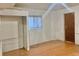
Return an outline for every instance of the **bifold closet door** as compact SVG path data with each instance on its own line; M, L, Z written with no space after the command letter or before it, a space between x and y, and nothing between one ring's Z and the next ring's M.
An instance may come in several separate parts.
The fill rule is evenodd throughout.
M1 29L2 33L2 42L3 52L5 52L13 50L20 48L19 42L20 44L19 40L20 42L18 33L19 32L18 29L19 31L18 26L18 22L20 18L21 20L21 17L15 16L1 16L1 18L2 30Z

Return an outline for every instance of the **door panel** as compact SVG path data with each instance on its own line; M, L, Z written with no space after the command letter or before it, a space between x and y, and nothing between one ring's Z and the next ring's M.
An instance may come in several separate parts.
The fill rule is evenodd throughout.
M74 13L68 13L64 15L65 21L65 39L66 41L75 42L75 18Z
M18 27L18 21L22 18L18 16L1 16L1 27L2 25L1 29L2 33L1 31L1 39L3 40L2 43L2 48L3 52L11 51L12 50L20 48L21 45L22 47L21 43L22 45L22 40L20 39L21 37L19 39L19 37L18 33L19 35L18 30L19 30Z

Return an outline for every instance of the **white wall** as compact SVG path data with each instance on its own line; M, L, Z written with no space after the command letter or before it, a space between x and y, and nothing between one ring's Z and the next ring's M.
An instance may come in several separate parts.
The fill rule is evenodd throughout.
M79 6L78 8L74 8L75 10L75 43L78 44L79 44Z
M51 29L50 27L51 31L50 29L51 35L51 40L56 40L57 38L56 37L57 33L56 35L57 31L57 28L56 30L58 23L56 23L58 18L56 14L58 12L51 12L50 15L50 20L49 20L51 23L50 22L51 26L50 24Z
M55 26L50 28L53 28L55 29L55 33L54 36L55 34L55 39L58 40L59 39L60 40L64 40L64 14L62 12L54 11L55 12L51 12L51 20L55 21L54 22L54 23L55 24L51 23L51 27L53 25Z
M44 14L45 10L42 10L30 9L25 10L28 11L29 15L30 16L34 16L32 15L38 16L42 16Z
M30 45L38 44L39 43L43 42L43 28L34 30L33 29L29 30L29 31L30 35L29 33L30 37ZM29 11L29 16L42 16L43 15L45 11L43 10L31 10L33 9L27 11ZM42 21L43 21L43 20L42 19Z
M53 19L51 19L51 15L50 13L43 19L42 20L42 28L37 30L30 30L30 45L32 45L44 42L54 40L56 40L55 35L55 28L53 27L55 27L54 23L55 25L55 20ZM46 12L41 10L40 11L36 11L34 10L30 12L30 15L41 16ZM57 16L53 14L53 16L52 17ZM31 12L32 12L32 13L31 14Z
M54 26L55 28L54 24L56 22L52 19L51 21L51 14L49 13L43 20L43 33L44 39L42 40L46 41L55 40L55 29ZM55 15L52 15L53 18Z

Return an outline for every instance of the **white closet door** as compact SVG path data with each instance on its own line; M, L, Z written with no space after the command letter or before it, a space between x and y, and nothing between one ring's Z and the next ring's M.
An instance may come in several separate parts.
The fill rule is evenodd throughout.
M18 34L18 21L20 18L21 17L11 16L1 16L1 22L2 26L1 24L2 28L2 31L1 29L2 33L2 37L1 37L3 41L2 40L2 44L3 50L4 52L9 51L16 49L20 48L19 47L19 43Z
M1 19L2 19L1 23L2 25L2 30L3 34L2 39L5 40L13 38L18 38L18 22L16 18L18 17L13 17L9 16L11 17L7 16L2 16Z

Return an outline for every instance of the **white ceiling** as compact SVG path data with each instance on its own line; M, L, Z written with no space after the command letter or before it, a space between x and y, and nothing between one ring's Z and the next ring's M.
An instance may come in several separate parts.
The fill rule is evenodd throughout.
M16 7L20 7L32 9L44 9L44 10L48 9L49 4L47 3L18 3L17 2Z
M51 6L51 3L18 3L17 2L16 7L28 8L35 9L47 10L50 4ZM65 8L59 3L54 7L54 10L59 9ZM79 4L79 3L66 3L69 7L78 6Z

